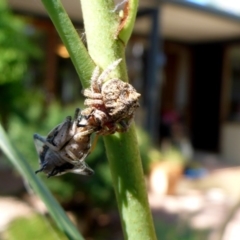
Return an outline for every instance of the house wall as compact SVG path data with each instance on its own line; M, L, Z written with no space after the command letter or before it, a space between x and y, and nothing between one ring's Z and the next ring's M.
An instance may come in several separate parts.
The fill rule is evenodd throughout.
M240 149L239 145L240 141L240 125L239 123L227 122L221 126L221 153L223 157L227 160L234 162L240 162Z
M164 52L166 59L164 70L164 79L162 87L162 100L161 109L174 110L182 115L185 121L186 127L189 131L191 142L195 150L199 150L215 152L219 152L221 140L220 138L221 128L220 120L221 108L221 98L224 50L224 43L218 43L186 44L176 43L169 41L165 41L164 48ZM183 68L185 72L184 77L186 82L180 81ZM185 90L182 92L183 85Z
M195 149L209 151L217 151L219 150L220 114L220 104L221 88L222 76L223 54L223 49L222 44L212 43L207 43L203 44L197 44L192 46L193 65L192 82L191 113L192 117L191 124L191 137L193 146Z
M240 149L239 145L240 141L240 40L238 40L233 43L226 44L224 54L223 80L223 84L221 102L221 152L222 156L226 159L236 162L240 162Z
M189 47L184 44L166 40L164 42L163 50L165 58L165 63L163 69L163 80L161 86L161 110L160 133L161 141L167 138L172 138L174 134L174 130L173 129L176 124L181 124L184 129L184 134L188 136L189 122L189 80L190 75L191 63L190 51Z

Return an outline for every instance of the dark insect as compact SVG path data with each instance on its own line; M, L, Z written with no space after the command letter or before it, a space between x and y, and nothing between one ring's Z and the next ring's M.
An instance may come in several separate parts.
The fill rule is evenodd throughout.
M40 164L40 169L35 172L37 173L43 171L48 177L60 175L70 172L78 174L87 175L91 175L95 172L85 163L85 158L89 155L91 146L91 140L90 138L95 129L93 127L89 127L87 123L87 117L82 116L80 109L76 109L73 121L70 116L65 119L65 121L57 126L48 134L46 138L36 134L33 136L36 148L39 156Z

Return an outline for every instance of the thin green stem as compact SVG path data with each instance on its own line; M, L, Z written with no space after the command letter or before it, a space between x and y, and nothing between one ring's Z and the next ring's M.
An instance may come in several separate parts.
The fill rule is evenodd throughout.
M130 0L126 2L123 13L121 27L119 30L119 32L118 36L124 43L126 45L132 33L137 13L138 5L138 0Z
M156 239L152 218L148 202L145 183L134 125L130 129L127 133L116 134L105 137L104 140L113 180L114 187L120 213L125 239L132 240L152 240ZM85 30L87 38L89 53L95 62L104 69L112 62L119 58L124 60L114 72L115 76L127 82L126 66L124 54L125 48L125 44L115 36L118 33L120 21L117 13L113 11L114 5L112 0L81 0Z
M46 207L58 226L66 235L69 239L76 240L82 240L83 238L73 224L69 219L59 204L54 198L49 191L41 181L36 176L32 170L28 163L21 154L16 151L10 142L8 138L1 125L0 126L0 148L18 170L21 174L28 182L32 188L41 198L46 205Z
M42 1L53 23L70 55L72 61L79 76L83 86L85 88L89 86L89 80L91 77L95 65L88 53L86 48L80 38L65 10L62 5L60 0L42 0Z

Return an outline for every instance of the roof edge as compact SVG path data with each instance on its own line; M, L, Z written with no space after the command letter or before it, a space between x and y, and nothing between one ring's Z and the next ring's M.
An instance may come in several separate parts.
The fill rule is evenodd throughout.
M207 13L216 15L217 16L226 18L233 21L238 22L240 23L240 16L238 16L229 12L224 11L220 9L215 8L208 6L201 5L196 3L187 1L171 0L160 0L161 3L164 4L178 5L179 6L186 7L197 10L202 11Z

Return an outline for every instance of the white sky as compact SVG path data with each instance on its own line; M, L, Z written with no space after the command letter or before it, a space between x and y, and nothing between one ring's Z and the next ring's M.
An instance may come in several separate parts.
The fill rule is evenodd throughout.
M225 11L234 13L240 15L240 1L238 0L186 0L189 1L201 4L203 5L208 4L214 5L220 8Z

